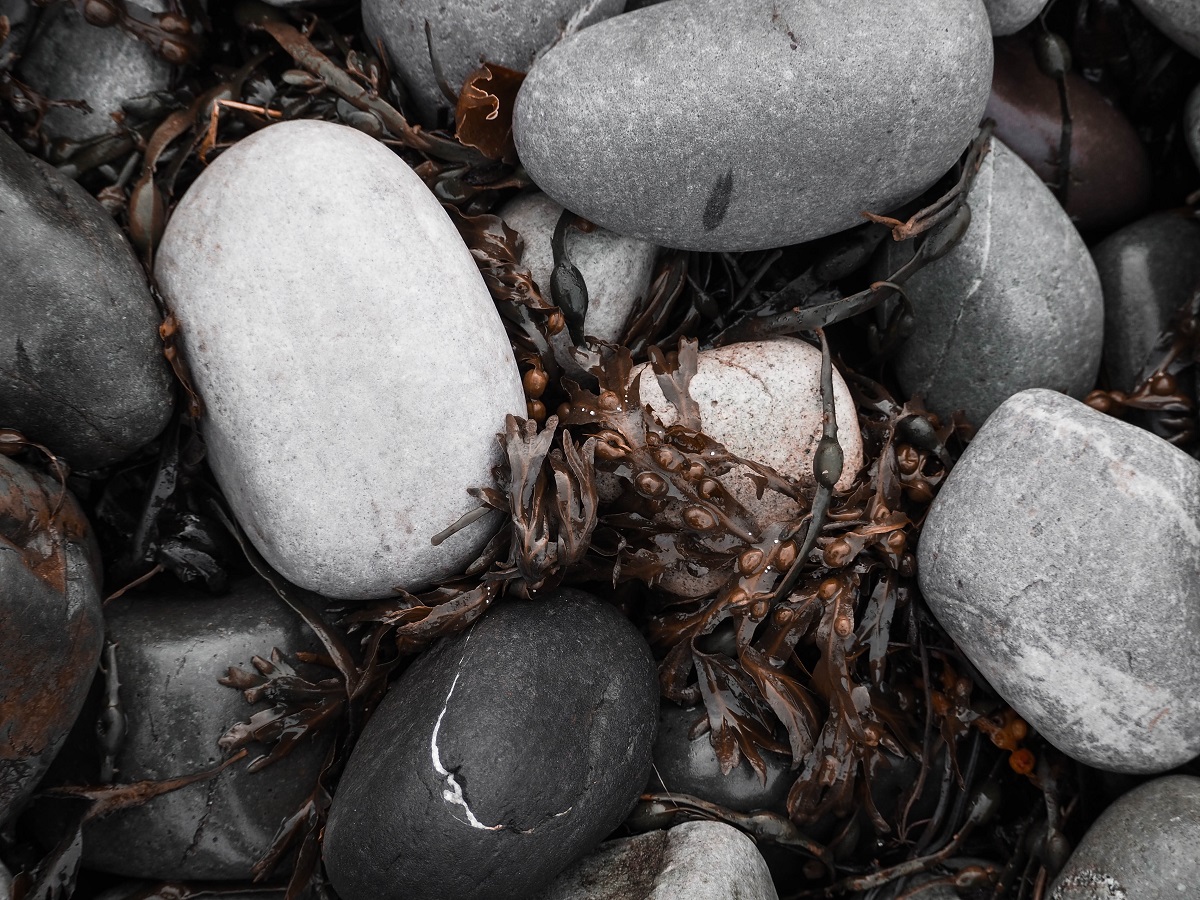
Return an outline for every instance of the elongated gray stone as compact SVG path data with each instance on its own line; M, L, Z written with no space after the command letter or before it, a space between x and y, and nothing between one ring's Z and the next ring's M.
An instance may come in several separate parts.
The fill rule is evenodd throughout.
M644 299L648 293L658 248L646 242L621 236L598 227L589 233L570 228L564 242L567 256L584 277L589 299L584 326L585 335L616 343L629 315L639 299ZM505 204L497 213L525 240L521 263L528 268L546 299L551 299L550 278L554 263L552 238L563 208L544 194L534 192L521 195Z
M1134 5L1161 31L1182 48L1194 56L1200 57L1200 6L1192 0L1133 0Z
M1140 371L1150 360L1150 355L1160 334L1170 325L1173 317L1200 286L1200 222L1173 211L1153 215L1132 224L1111 235L1091 250L1103 288L1105 311L1104 360L1112 387L1126 392L1134 388Z
M1011 35L1019 31L1034 20L1046 5L1047 0L983 0L987 10L993 34L997 36Z
M538 894L534 900L707 900L778 900L767 864L751 839L733 827L719 822L688 822L672 828L605 842L594 852L563 872L544 892Z
M1053 195L1027 165L999 140L993 140L970 193L971 221L965 237L947 255L918 272L904 286L914 308L916 330L897 352L897 374L906 393L922 395L928 407L942 417L961 409L976 427L1008 397L1026 388L1047 388L1082 397L1095 385L1103 341L1104 311L1100 280L1087 247ZM888 241L885 256L898 252Z
M435 547L430 539L477 506L466 489L491 485L506 413L524 414L525 399L507 335L471 255L439 203L405 162L377 141L346 126L298 120L260 130L219 157L190 188L169 222L156 260L159 285L181 324L183 349L207 411L201 423L213 469L241 525L264 557L290 581L328 596L355 599L390 596L398 586L412 590L463 571L494 532L497 518L477 522Z
M364 26L371 41L382 40L394 69L402 78L420 117L428 123L435 122L439 113L453 112L455 100L444 96L431 57L431 51L451 92L456 99L466 78L485 63L493 63L522 72L527 71L540 51L566 36L622 11L624 0L496 0L484 4L470 0L365 0L363 7Z
M79 186L19 148L7 135L0 133L0 326L0 427L13 427L62 456L76 468L85 469L117 462L151 441L166 423L172 408L171 378L157 331L161 319L141 269L125 237L102 207Z
M1200 463L1160 438L1054 392L1029 389L1007 400L987 421L951 473L933 505L922 531L918 557L919 584L936 617L1002 697L1053 745L1086 765L1115 772L1162 773L1200 754L1200 542Z
M611 230L665 246L702 250L748 250L806 241L862 223L862 211L882 212L923 192L950 168L975 134L988 95L992 71L991 33L981 0L946 3L930 0L884 5L857 0L833 4L807 0L675 0L616 17L565 40L538 59L521 88L515 109L514 136L521 159L537 185L563 206Z
M1111 805L1090 828L1051 888L1050 900L1177 900L1194 896L1200 883L1200 778L1188 775L1173 775L1150 781L1128 792Z

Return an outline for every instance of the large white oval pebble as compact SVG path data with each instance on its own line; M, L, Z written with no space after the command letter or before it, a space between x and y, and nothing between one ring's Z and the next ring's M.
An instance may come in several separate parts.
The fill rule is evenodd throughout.
M207 408L202 423L211 465L237 517L262 555L292 582L334 598L361 599L388 596L395 587L414 589L459 572L489 538L495 521L479 522L435 548L429 539L476 505L466 488L490 484L506 413L522 413L525 406L518 370L504 329L470 253L438 202L408 166L385 146L346 126L298 120L265 128L226 151L190 188L168 224L155 266L159 285L182 326L184 352Z

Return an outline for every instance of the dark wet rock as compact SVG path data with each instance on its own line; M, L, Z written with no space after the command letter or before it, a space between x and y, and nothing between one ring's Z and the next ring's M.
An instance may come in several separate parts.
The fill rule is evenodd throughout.
M1198 168L1200 168L1200 85L1196 86L1189 97L1185 109L1185 135L1188 147L1193 160Z
M918 568L921 589L937 618L993 687L1036 730L1064 753L1090 766L1115 772L1150 773L1165 771L1200 755L1200 580L1200 463L1153 434L1105 415L1058 393L1031 389L1009 399L987 421L951 473L931 509L920 537Z
M8 136L0 133L0 316L0 427L13 427L62 456L76 468L88 468L118 461L151 441L165 424L172 407L172 385L157 331L160 317L130 245L104 209L77 185L19 148Z
M1132 221L1148 209L1151 198L1151 173L1148 155L1130 121L1090 83L1072 71L1065 76L1073 125L1070 161L1070 178L1065 209L1083 232L1104 232ZM993 82L985 114L997 121L995 135L1035 170L1044 183L1058 185L1062 124L1062 111L1057 81L1039 70L1030 41L1024 36L997 41Z
M212 468L240 524L267 561L291 582L329 597L363 599L393 596L397 585L412 591L463 572L499 527L498 515L476 522L435 546L430 540L479 505L466 490L491 484L507 415L527 411L521 378L504 326L470 252L439 202L412 169L386 146L351 127L309 120L285 122L258 131L222 154L190 187L167 226L156 260L157 282L182 328L182 344L197 389L207 405L201 424Z
M12 889L12 876L9 870L0 861L0 897L10 897Z
M922 395L928 407L942 417L961 409L976 427L1003 401L1024 388L1043 387L1082 397L1094 386L1103 342L1103 302L1099 278L1088 249L1055 199L1030 168L1002 143L994 139L970 194L971 220L966 236L947 255L918 272L904 285L915 310L916 329L897 355L897 374L906 393ZM889 273L907 246L885 241L880 264Z
M363 7L364 27L371 41L382 40L394 71L401 77L421 118L434 123L440 111L452 113L456 100L447 98L441 89L430 54L430 47L448 87L456 99L466 78L487 61L521 72L527 71L541 51L567 36L622 11L623 0L506 0L482 4L473 0L365 0Z
M778 900L766 863L751 839L733 827L718 822L689 822L669 829L608 841L558 876L544 892L537 894L534 900L703 900Z
M1171 323L1173 317L1200 286L1200 221L1171 211L1147 217L1118 231L1093 248L1092 252L1103 287L1105 310L1105 332L1104 353L1105 367L1113 388L1128 392L1134 387L1142 367L1147 363L1158 337Z
M661 706L657 738L654 748L654 769L647 789L652 791L695 796L734 810L746 812L764 809L786 814L786 798L796 775L789 756L766 752L762 754L767 770L765 783L743 757L729 774L723 774L707 732L691 740L689 733L694 724L705 716L703 709L686 709L665 701Z
M58 483L0 455L0 730L0 825L19 809L59 751L83 705L100 655L103 638L100 559L89 525L75 501Z
M161 780L211 769L225 757L217 741L228 729L271 704L247 704L240 691L218 683L232 665L253 673L252 657L269 657L276 647L300 673L317 680L331 676L329 670L297 664L294 653L321 649L310 632L264 581L255 577L235 582L228 594L218 598L185 587L148 588L110 603L105 611L109 641L116 641L120 702L126 718L126 741L114 761L115 781ZM249 763L267 750L260 744L249 744L250 755L215 777L112 814L85 827L83 866L149 880L250 879L252 866L266 850L282 821L296 811L313 789L329 743L325 735L303 740L289 755L254 774L246 770ZM53 781L95 784L101 761L94 755L96 718L104 684L98 677L89 706L52 774ZM57 810L51 809L45 822L52 822Z
M955 3L921 0L887 8L860 0L827 5L810 0L677 0L618 16L567 39L538 59L518 93L513 132L521 159L539 187L565 207L613 231L665 246L709 250L745 250L799 243L862 223L862 211L882 212L921 193L946 172L975 135L991 79L991 34L982 0Z
M562 590L541 600L501 602L467 632L440 642L418 659L392 687L358 742L334 799L324 842L324 858L331 881L343 900L420 900L451 897L461 900L524 898L545 886L563 868L592 849L626 817L648 777L658 711L657 677L649 649L634 627L614 609L579 591Z
M1133 0L1134 5L1160 30L1175 43L1194 56L1200 57L1200 6L1193 0Z
M0 42L0 72L10 68L15 59L22 53L36 19L38 10L29 0L0 0L0 15L8 19L10 31L8 37Z
M1119 798L1093 823L1051 888L1050 900L1174 900L1194 896L1200 883L1200 778L1188 775L1174 775L1147 782Z
M999 36L1014 34L1032 22L1047 4L1047 0L984 0L984 4L987 9L993 34Z
M149 45L116 27L99 27L89 24L72 3L57 3L43 12L25 55L18 67L18 75L38 92L51 99L84 100L91 108L91 112L67 108L53 108L44 119L43 131L50 138L80 142L120 131L111 114L121 112L123 102L169 88L174 68L153 52ZM160 0L129 0L153 12L166 12L166 5Z

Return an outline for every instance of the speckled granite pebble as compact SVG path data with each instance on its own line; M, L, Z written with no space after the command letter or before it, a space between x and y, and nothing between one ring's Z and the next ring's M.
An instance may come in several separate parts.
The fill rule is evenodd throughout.
M987 9L993 35L1000 36L1014 34L1032 22L1047 4L1047 0L984 0L984 4Z
M573 228L568 230L565 246L568 257L584 277L589 299L584 329L586 335L614 342L620 337L623 325L639 299L644 299L648 292L658 248L646 242L621 236L598 227L594 231L586 233ZM497 213L525 240L521 263L528 268L546 299L550 299L550 277L553 267L552 237L563 208L544 194L534 192L518 196L503 206Z
M671 247L706 250L744 250L780 246L817 238L861 223L863 210L881 213L920 194L946 172L974 137L989 89L992 61L991 32L982 0L892 2L792 0L674 0L615 17L567 39L538 59L518 93L513 132L521 159L537 185L565 207L613 231Z
M942 417L961 409L977 427L1008 397L1026 388L1042 387L1082 397L1094 386L1102 349L1104 312L1100 281L1087 247L1053 195L1030 168L999 140L993 140L970 194L972 217L967 235L945 257L928 265L907 282L906 289L915 311L916 329L897 354L897 374L906 393L922 395L928 407ZM887 241L884 253L896 253L899 247Z
M164 296L181 323L184 352L207 409L201 422L212 467L241 525L264 557L290 581L327 596L356 599L391 596L397 585L412 590L459 572L472 561L499 524L493 516L433 547L431 538L477 506L466 489L490 485L507 413L525 413L525 399L507 335L472 257L442 207L408 165L384 145L348 127L317 121L295 121L263 128L220 156L188 190L167 226L155 268Z
M1050 900L1184 900L1195 896L1200 886L1200 777L1176 775L1157 779L1137 787L1114 802L1088 830L1050 890Z
M944 484L925 522L919 545L918 571L921 590L942 625L1003 698L1053 745L1084 764L1115 772L1152 773L1168 770L1200 755L1200 552L1200 463L1160 438L1051 391L1029 389L1007 400L986 422Z

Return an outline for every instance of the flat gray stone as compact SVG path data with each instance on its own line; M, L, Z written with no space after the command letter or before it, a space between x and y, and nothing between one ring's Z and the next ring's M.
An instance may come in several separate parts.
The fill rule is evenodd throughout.
M1170 324L1174 316L1200 286L1200 222L1174 212L1164 212L1142 219L1114 233L1091 250L1103 288L1105 311L1104 361L1113 388L1125 391L1132 389L1159 336Z
M61 455L75 468L87 469L116 462L141 448L160 432L170 415L173 402L172 383L157 330L161 317L150 294L143 271L127 241L103 207L74 182L23 151L6 135L0 132L0 273L0 417L0 427L13 427Z
M520 377L504 327L470 253L438 201L403 160L377 141L348 127L317 121L294 121L268 127L241 141L216 160L189 189L168 224L155 265L163 295L181 323L184 353L207 410L201 422L210 463L239 521L263 556L290 581L330 597L361 599L390 596L397 586L412 590L463 571L496 529L497 517L480 521L435 547L430 539L477 506L466 489L491 485L506 415L526 412Z
M1114 772L1151 773L1166 771L1200 754L1200 542L1200 463L1156 436L1048 390L1027 390L1007 400L986 422L944 484L923 527L918 552L919 585L936 617L998 693L1055 747L1087 765Z
M944 174L974 137L989 92L992 70L991 32L982 0L953 3L921 0L884 8L864 0L828 4L811 0L676 0L615 17L567 39L539 58L518 94L513 133L521 159L537 186L567 208L615 232L665 246L699 250L749 250L804 242L862 223L862 211L883 212L920 194Z
M179 586L146 589L111 602L105 609L108 639L116 642L121 704L126 718L126 741L115 759L116 781L159 780L211 769L226 756L216 742L230 727L271 706L270 702L247 703L241 692L218 683L231 665L253 673L252 659L278 648L301 674L317 680L332 676L330 669L296 663L295 652L321 650L314 636L263 580L254 576L234 583L229 593L219 598ZM83 866L97 870L150 880L250 879L252 866L268 847L282 821L297 811L315 786L333 732L300 742L289 755L254 774L247 771L248 764L268 748L251 743L249 756L212 779L160 796L141 806L115 812L84 827ZM95 784L95 705L85 711L52 775L53 781Z
M1186 105L1184 118L1186 141L1193 160L1198 168L1200 168L1200 84L1190 94Z
M623 237L597 226L593 232L585 233L573 228L569 229L564 243L567 255L584 277L589 299L584 326L585 334L607 341L616 342L629 315L638 301L647 296L658 250L656 246L634 238ZM499 209L497 214L524 239L523 265L530 269L533 278L547 300L551 299L550 280L553 264L552 238L563 208L543 193L535 192L518 196Z
M1050 900L1177 900L1195 896L1200 884L1200 778L1187 775L1174 775L1153 780L1130 791L1111 805L1090 828L1051 888Z
M1000 36L1014 34L1033 21L1047 4L1047 0L982 0L987 10L993 35Z
M1192 0L1133 0L1134 5L1161 31L1182 48L1194 56L1200 57L1200 6Z
M906 393L922 395L929 409L943 417L959 409L977 427L1008 397L1026 388L1049 388L1082 398L1093 387L1099 367L1103 338L1104 309L1099 275L1085 244L1055 198L1031 169L1000 141L993 139L970 194L971 224L962 241L944 257L926 266L905 284L914 309L916 329L897 354L897 374ZM887 241L885 256L903 251Z
M593 853L562 873L536 900L718 900L777 900L777 894L766 863L751 839L731 826L715 822L689 822L670 829L605 842Z
M457 97L465 80L486 61L525 73L540 52L570 34L623 11L623 0L500 0L484 3L473 0L365 0L363 7L364 27L371 41L382 40L394 71L403 78L419 117L427 123L435 123L439 112L452 114L456 101L446 98L438 83L430 55L430 44L447 84ZM427 21L431 32L427 39L425 27Z
M43 12L26 53L17 68L19 77L40 93L52 99L85 100L92 112L66 108L52 109L45 118L43 130L51 138L81 142L118 131L119 127L110 115L121 111L123 102L170 87L174 67L155 54L148 45L117 27L99 27L89 24L71 3L54 5ZM154 12L166 12L166 5L160 0L145 0L136 4Z

